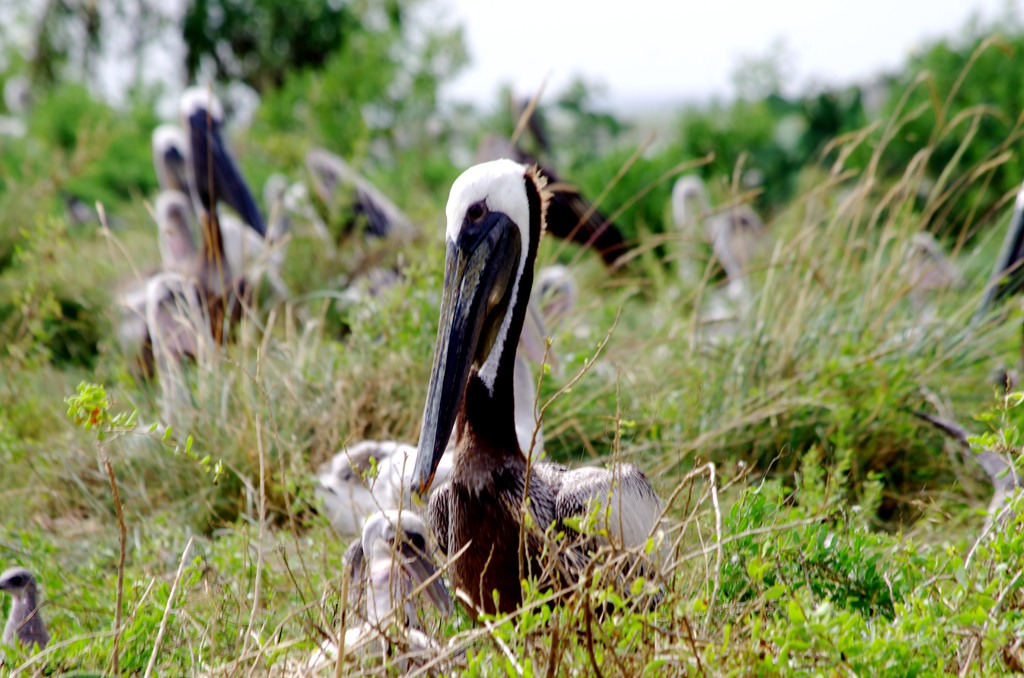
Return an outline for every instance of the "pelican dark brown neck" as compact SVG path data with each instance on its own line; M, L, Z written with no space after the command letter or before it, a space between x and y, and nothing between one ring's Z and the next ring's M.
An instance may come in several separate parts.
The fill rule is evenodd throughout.
M514 421L514 365L520 337L522 333L533 283L535 263L542 230L542 206L541 197L534 179L529 175L524 178L530 217L528 245L524 267L518 282L516 297L510 309L511 316L492 384L490 389L475 369L471 375L456 423L460 440L465 440L479 451L489 451L492 455L521 457Z

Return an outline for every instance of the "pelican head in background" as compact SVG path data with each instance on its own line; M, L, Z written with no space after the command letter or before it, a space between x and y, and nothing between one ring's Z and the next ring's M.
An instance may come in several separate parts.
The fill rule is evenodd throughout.
M266 235L266 227L255 200L224 140L221 131L224 119L223 108L219 99L205 88L193 87L184 92L180 101L180 112L185 131L189 159L188 168L189 183L197 212L215 218L217 202L224 202L237 212L240 218L262 237Z
M537 298L542 318L547 325L552 326L577 306L579 295L578 286L571 272L565 265L551 265L538 270L534 293Z
M360 219L365 219L366 234L374 237L407 240L415 235L416 229L411 220L388 198L340 157L324 149L317 148L310 151L306 158L306 166L312 178L314 189L324 204L334 211L341 206L350 206L353 213L346 223L354 224ZM345 202L344 196L338 201L342 191L351 191L350 202Z
M515 424L514 367L517 344L524 326L534 275L534 268L549 196L544 178L535 170L508 159L479 164L467 170L454 182L447 206L446 261L439 324L413 478L414 489L423 495L430 489L453 428L457 438L449 481L431 494L427 516L441 549L449 556L466 548L449 566L453 585L467 592L471 600L471 613L515 610L522 600L521 579L545 571L540 538L528 529L526 571L520 571L519 546L528 462L518 442ZM551 463L532 463L528 488L531 522L542 534L550 525L574 535L564 521L600 507L599 518L614 546L633 547L643 543L655 530L661 514L661 503L644 474L632 465L618 465L611 469L589 467L573 470ZM557 572L574 577L588 555L582 542L575 542L555 554Z
M361 601L365 616L363 623L345 631L344 644L346 651L366 652L373 648L390 655L397 644L401 655L392 659L403 669L425 650L439 650L439 645L419 628L414 590L422 586L427 599L445 616L450 614L453 607L445 586L435 571L426 524L410 510L398 511L377 511L366 520L359 539L353 541L344 556L350 583L350 596L358 607ZM321 666L337 656L337 647L332 643L326 643L312 656L311 667Z
M935 303L937 296L943 291L960 288L963 284L963 275L947 255L941 245L929 232L918 232L913 235L906 246L901 274L909 288L908 297L920 322L928 322L935 318L937 311Z
M698 176L688 175L679 178L675 183L672 190L671 203L673 222L678 230L688 226L694 226L702 219L708 216L710 209L710 205L706 188L703 181Z
M698 177L690 175L679 178L673 188L671 200L673 220L676 228L684 232L689 231L702 222L704 226L704 236L711 245L716 258L731 283L743 282L750 268L751 261L767 236L764 223L754 210L747 204L730 207L719 213L712 213L705 183Z
M15 641L29 651L35 646L44 649L51 638L39 611L37 580L30 571L22 567L14 567L0 574L0 589L11 596L12 602L8 618L3 632L3 644L13 648Z
M183 128L172 124L163 124L155 128L152 134L152 150L155 170L160 188L164 190L171 190L189 194L187 141Z

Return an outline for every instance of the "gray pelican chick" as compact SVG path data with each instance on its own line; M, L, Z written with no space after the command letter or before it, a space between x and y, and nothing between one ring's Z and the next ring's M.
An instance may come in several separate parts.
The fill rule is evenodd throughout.
M377 511L366 520L359 539L353 541L344 555L350 583L350 597L357 602L363 602L364 618L362 623L345 631L344 644L346 651L367 652L373 647L381 653L390 653L393 643L408 649L397 658L404 663L426 650L439 649L439 645L419 627L414 592L421 587L426 599L444 616L451 614L453 606L443 582L436 572L427 528L421 518L410 510ZM329 644L314 657L314 664L338 654L336 646Z
M763 245L766 235L764 223L749 205L739 205L717 214L712 213L705 185L700 178L692 175L680 177L673 187L671 203L673 221L677 230L682 233L700 231L699 226L703 223L703 234L697 236L710 244L715 258L726 275L726 285L709 289L699 317L707 338L712 341L734 333L737 321L746 313L752 302L748 273L755 253ZM680 274L692 276L686 265L680 265Z
M187 141L183 128L173 124L162 124L154 129L151 138L154 167L160 188L164 190L172 190L187 194L190 190L188 181L187 154Z
M959 288L963 285L963 277L956 265L952 262L936 239L929 233L923 231L914 234L907 245L904 257L902 273L909 288L909 300L921 323L927 323L936 317L935 297L943 291Z
M0 574L0 590L9 594L12 599L11 609L3 632L3 645L14 647L15 639L25 649L30 650L35 646L43 650L51 639L39 610L37 581L30 571L22 567L14 567Z
M416 229L411 220L388 198L340 157L324 149L316 148L307 153L306 165L313 179L314 188L323 202L333 210L347 206L351 208L354 216L348 223L354 223L359 217L366 218L366 234L380 238L393 238L401 241L408 240L415 235ZM339 201L339 195L343 190L351 192L350 202Z
M680 231L691 229L703 222L704 236L711 245L715 255L730 282L745 281L752 259L766 236L764 223L752 208L746 204L732 207L721 213L712 214L706 188L703 181L697 176L680 176L673 188L671 202L674 225Z
M466 592L473 606L469 613L509 613L522 603L521 580L553 570L556 578L572 583L590 559L589 549L600 537L560 544L557 553L545 555L544 533L549 527L573 537L572 519L595 512L599 529L615 547L635 548L644 544L661 519L661 502L643 472L633 465L621 464L608 468L585 467L573 470L554 463L530 463L520 447L515 430L514 367L516 348L526 317L539 242L544 226L548 196L545 180L535 170L510 160L499 160L470 167L453 184L447 205L446 260L440 317L414 472L414 490L424 496L432 485L453 429L457 432L450 479L430 495L427 516L440 550L450 557L461 551L461 555L448 563L453 586ZM526 534L525 572L520 569L520 534ZM529 511L530 519L524 522L523 511Z
M394 510L411 507L411 484L416 452L415 446L399 442L366 440L338 452L320 473L316 493L323 501L327 516L334 530L341 535L358 534L369 516L381 510ZM447 478L451 456L439 464L438 476Z

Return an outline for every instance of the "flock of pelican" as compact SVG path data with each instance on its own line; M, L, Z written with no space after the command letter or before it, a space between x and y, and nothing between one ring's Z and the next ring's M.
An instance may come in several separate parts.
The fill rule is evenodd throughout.
M354 604L363 608L362 621L336 640L347 648L370 646L388 652L394 627L412 649L437 646L418 626L414 594L422 593L441 614L450 614L456 597L471 616L513 613L523 603L522 580L532 578L557 592L573 587L601 548L629 555L630 571L658 572L664 563L664 506L643 469L628 463L570 468L544 460L544 439L531 367L552 361L546 354L549 329L574 307L579 293L570 271L563 267L536 269L539 244L544 231L594 248L609 267L615 268L626 248L622 235L574 189L511 143L481 153L487 159L465 170L452 185L445 212L445 268L437 333L418 442L365 441L343 448L320 474L317 492L331 525L339 534L355 537L345 555ZM162 267L122 295L125 314L120 337L160 381L166 418L191 397L180 372L183 363L210 361L251 305L253 290L266 278L278 296L289 295L280 273L293 218L302 217L329 246L328 230L310 205L308 188L273 176L264 192L265 218L222 137L222 106L208 90L191 89L181 98L180 126L162 125L152 134L155 168L161 189L154 208ZM676 182L670 203L675 226L708 242L726 277L726 302L741 308L751 293L750 264L768 236L761 218L744 204L713 213L701 179L687 175ZM411 240L418 228L399 208L337 156L317 148L306 157L313 189L330 209L342 209L339 188L350 192L348 224L363 223L366 237ZM35 577L17 567L0 575L0 588L14 599L3 642L45 647L49 637L39 613ZM957 276L933 241L921 235L907 254L922 288L956 285ZM1021 200L985 305L1019 284L1024 204ZM338 645L327 643L316 661L327 661ZM580 529L582 519L593 520L592 529Z

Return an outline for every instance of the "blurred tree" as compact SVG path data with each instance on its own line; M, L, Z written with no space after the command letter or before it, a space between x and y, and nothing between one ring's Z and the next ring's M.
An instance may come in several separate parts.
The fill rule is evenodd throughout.
M241 80L260 93L283 86L289 71L322 68L331 55L343 47L352 34L362 29L352 3L328 2L321 0L190 0L185 12L182 29L187 51L186 63L189 80L193 80L208 67L212 71L203 74L217 80ZM382 21L395 28L402 23L403 14L397 2L388 0L377 13Z
M280 149L298 164L309 145L322 145L350 159L387 193L390 185L403 192L411 188L410 183L427 182L434 188L441 188L455 177L448 155L448 142L455 133L454 122L439 114L438 90L443 83L457 74L467 60L461 28L430 23L428 12L420 11L427 2L404 3L400 13L389 5L349 5L351 27L320 68L295 68L287 71L280 86L273 86L264 93L252 136L274 144L273 139L287 137L290 141ZM371 167L362 167L365 158L372 157L378 166L389 169L388 177L375 177Z
M557 97L555 105L570 122L560 134L556 146L570 149L572 156L571 162L576 165L584 164L595 160L608 152L614 141L626 130L626 126L612 114L599 108L596 102L604 93L604 88L577 75Z
M885 150L883 169L892 175L900 176L916 154L929 145L934 148L926 159L930 177L935 180L954 162L956 166L952 176L957 177L990 161L1005 150L1011 151L1010 155L950 193L945 208L934 215L935 227L959 233L962 227L980 226L998 219L1002 213L994 209L1001 199L1014 190L1024 176L1020 150L1022 113L1024 109L1024 26L1012 5L1008 5L1003 16L986 25L975 19L955 38L942 39L924 46L901 72L891 88L885 112L890 118L900 120L899 132ZM926 80L914 85L923 73ZM906 94L906 103L900 108L901 101Z

